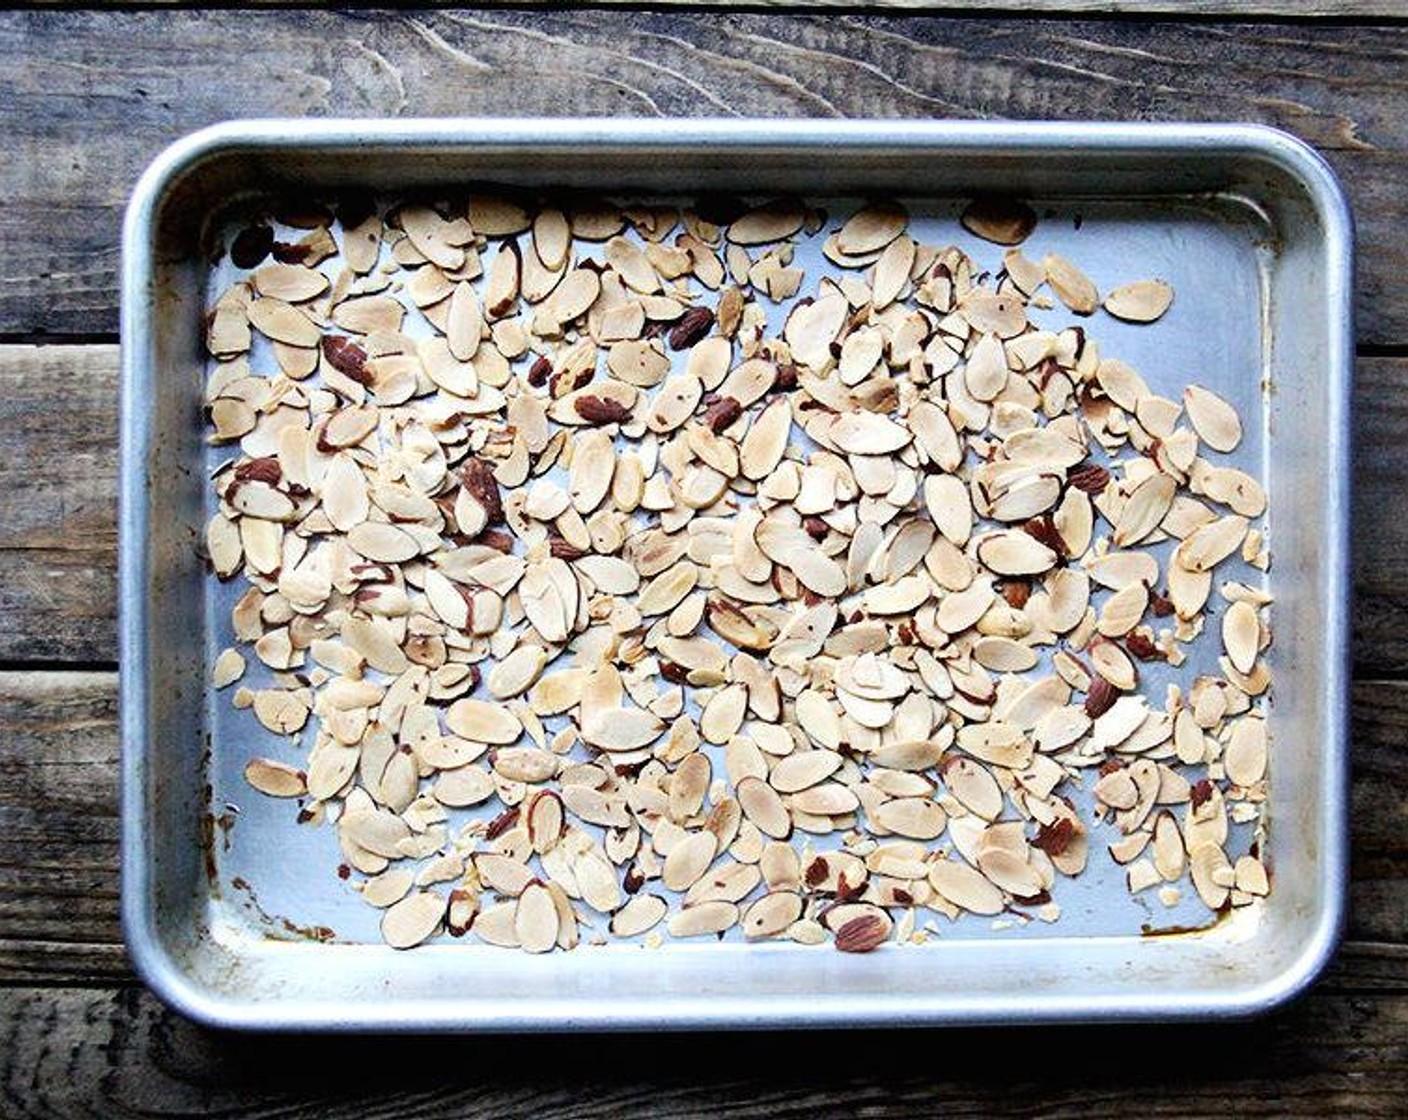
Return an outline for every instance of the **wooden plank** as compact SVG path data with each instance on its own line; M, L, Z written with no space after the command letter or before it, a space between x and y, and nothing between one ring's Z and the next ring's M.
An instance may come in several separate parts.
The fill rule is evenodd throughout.
M0 979L65 982L122 979L129 974L121 953L117 909L116 676L105 673L0 673L0 797ZM1408 753L1401 748L1408 725L1408 683L1362 682L1356 686L1353 740L1353 869L1351 938L1408 947Z
M0 334L112 332L116 325L116 243L121 205L140 168L179 134L232 115L351 116L574 114L962 117L1254 120L1285 127L1320 147L1343 175L1360 217L1362 339L1377 344L1408 343L1408 302L1396 297L1408 260L1401 231L1408 223L1408 116L1399 112L1408 27L1283 24L908 18L888 15L812 16L631 11L334 12L325 10L141 12L10 11L0 19L0 115L9 153L0 166L0 244Z
M1375 20L1404 18L1404 8L1398 0L1028 0L1024 3L1008 0L874 0L753 0L752 7L772 11L831 9L839 11L874 10L898 13L915 12L949 15L981 14L990 15L1049 13L1056 15L1113 15L1199 17L1210 19L1272 18L1279 21L1309 19ZM217 6L209 0L141 0L123 5L133 9L182 7L188 9ZM243 6L251 8L319 8L336 6L324 0L256 0ZM656 0L657 6L710 10L735 7L729 0ZM12 7L84 8L94 6L84 0L14 0ZM501 7L530 9L555 7L555 0L498 0L481 6L490 9ZM639 0L594 0L586 7L607 8L635 6ZM448 0L435 0L417 5L422 8L455 7Z
M1159 1027L1070 1027L1059 1030L822 1032L806 1035L799 1059L779 1057L794 1035L596 1035L584 1046L557 1039L475 1038L470 1061L464 1039L233 1036L201 1029L165 1008L143 990L0 989L0 1112L25 1117L103 1116L107 1120L172 1115L338 1119L385 1115L417 1120L530 1116L543 1120L644 1116L673 1120L728 1116L733 1120L786 1120L794 1117L1037 1116L1066 1120L1102 1114L1223 1120L1235 1100L1237 1115L1278 1117L1401 1116L1408 1078L1408 989L1384 989L1356 956L1345 956L1318 991L1291 1008L1253 1023L1204 1023Z
M0 662L63 660L112 661L115 657L116 484L117 470L117 351L115 347L25 347L0 347Z
M84 981L121 979L129 975L122 949L118 910L118 773L116 675L110 672L0 673L0 826L0 979Z
M96 663L115 661L115 541L117 349L111 346L0 346L0 663L66 660ZM1364 358L1356 367L1355 657L1363 676L1384 677L1408 673L1408 474L1408 358Z

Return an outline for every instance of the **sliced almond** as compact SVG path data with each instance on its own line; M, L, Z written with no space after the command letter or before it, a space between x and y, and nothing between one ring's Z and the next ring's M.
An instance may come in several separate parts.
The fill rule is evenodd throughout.
M1108 292L1103 303L1104 309L1113 316L1130 322L1145 323L1152 322L1162 317L1172 303L1174 291L1166 282L1155 279L1138 281L1117 287Z

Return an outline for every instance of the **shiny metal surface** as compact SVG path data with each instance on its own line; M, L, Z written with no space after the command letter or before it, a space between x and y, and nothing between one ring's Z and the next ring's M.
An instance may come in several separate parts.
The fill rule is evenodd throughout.
M732 121L289 122L236 123L199 133L170 148L138 183L124 239L121 560L124 923L133 962L159 995L200 1020L239 1027L416 1030L748 1027L1167 1018L1255 1013L1291 997L1320 971L1337 939L1344 897L1349 483L1350 225L1342 195L1322 161L1292 138L1260 127ZM225 642L227 606L206 580L194 550L205 514L207 450L201 442L201 319L211 280L205 238L229 203L296 185L308 191L355 184L389 189L472 180L599 188L629 195L790 191L813 198L902 195L929 238L960 239L955 202L980 189L1022 192L1048 210L1043 247L1073 256L1103 285L1126 278L1130 260L1171 280L1180 294L1164 334L1102 320L1099 336L1167 393L1195 378L1229 397L1250 422L1237 462L1269 487L1275 616L1270 899L1200 932L1140 937L1140 922L1166 928L1179 915L1141 910L1109 872L1068 883L1059 925L1001 932L970 918L928 944L859 958L789 945L710 944L596 948L538 958L455 942L399 954L376 943L375 916L328 874L337 859L332 831L294 827L281 807L245 795L238 773L256 738L205 685L207 661ZM242 813L227 835L211 828L212 815L236 800ZM309 925L332 926L334 943L308 936Z

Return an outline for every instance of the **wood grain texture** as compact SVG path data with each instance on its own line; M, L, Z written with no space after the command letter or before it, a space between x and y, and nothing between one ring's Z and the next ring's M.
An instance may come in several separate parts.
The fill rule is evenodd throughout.
M0 167L0 336L109 332L116 326L116 242L121 205L138 172L164 145L196 127L229 117L576 114L957 117L1255 120L1285 127L1321 148L1343 176L1360 216L1362 339L1377 344L1408 343L1408 302L1394 297L1408 261L1400 231L1408 220L1408 116L1401 112L1408 27L1077 20L940 19L868 14L799 16L750 12L612 11L210 11L11 11L0 14L0 56L14 62L0 70L0 118L10 149Z
M0 673L0 810L0 981L86 983L124 979L130 975L121 950L117 911L116 676L103 673ZM1402 749L1408 726L1408 683L1365 682L1356 686L1353 737L1353 863L1350 938L1356 942L1398 946L1402 951L1385 965L1385 980L1408 987L1408 753Z
M779 12L834 9L838 11L875 10L952 15L1023 15L1036 12L1064 15L1180 16L1213 19L1238 19L1261 17L1283 20L1328 18L1366 21L1405 18L1404 8L1400 0L1027 0L1023 3L1012 0L862 0L749 0L749 8ZM365 0L334 5L322 0L254 0L241 6L248 8L327 7L351 8L372 6ZM212 0L136 0L124 0L124 7L138 9L195 8L220 6ZM725 10L740 6L732 0L656 0L654 7ZM12 0L12 8L86 8L94 5L71 0ZM532 9L556 7L556 0L499 0L482 6ZM582 7L606 8L638 6L638 0L593 0ZM423 8L454 7L446 0L420 4Z
M111 673L0 673L0 837L0 982L18 979L82 982L127 978L118 917L116 675Z
M1213 20L1244 20L1248 18L1272 18L1276 20L1397 20L1406 14L1399 0L1024 0L881 0L749 0L742 4L731 0L656 0L655 6L722 11L742 7L785 13L791 10L881 11L951 15L1022 15L1039 12L1055 15L1166 15ZM337 4L321 0L254 0L241 6L248 8L327 7L350 8L376 6L366 0ZM126 8L188 8L221 7L215 0L127 0ZM81 8L93 6L78 0L11 0L10 8ZM483 8L550 8L558 6L555 0L493 0ZM576 7L639 7L638 0L592 0ZM421 8L456 7L447 0L418 4Z
M96 664L115 662L117 348L112 346L0 346L0 663L64 660ZM1363 676L1382 677L1408 674L1408 441L1408 358L1363 358L1356 366L1355 659Z
M114 1120L160 1115L363 1120L367 1117L571 1120L640 1117L676 1120L723 1116L736 1120L812 1120L1014 1115L1066 1120L1102 1115L1222 1119L1235 1100L1236 1115L1250 1117L1400 1116L1408 1081L1408 990L1382 988L1375 959L1347 952L1312 996L1264 1020L1242 1024L927 1032L820 1032L808 1035L684 1035L503 1038L395 1038L237 1037L202 1030L165 1009L139 987L110 990L0 989L0 1033L8 1062L0 1076L0 1112L29 1119L95 1115Z
M116 489L117 463L116 347L20 347L0 347L0 662L115 660Z

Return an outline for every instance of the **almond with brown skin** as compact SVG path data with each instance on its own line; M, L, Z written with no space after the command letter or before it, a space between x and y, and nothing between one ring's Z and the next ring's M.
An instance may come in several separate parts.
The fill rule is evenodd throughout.
M1102 715L1110 709L1118 698L1119 692L1110 682L1099 676L1093 676L1083 707L1086 713L1091 719L1095 719Z
M370 385L372 381L371 373L366 369L368 354L364 348L346 336L336 335L327 335L322 340L322 351L325 358L335 369L363 385Z
M720 398L709 407L704 415L705 422L714 433L720 433L732 425L742 414L743 410L741 405L735 398L726 396Z
M573 408L581 418L591 424L598 426L622 422L630 416L630 410L618 401L594 395L585 395L574 399Z
M1088 464L1072 470L1067 477L1069 484L1077 489L1090 494L1097 494L1103 492L1108 485L1111 477L1107 469L1097 464Z
M253 269L263 262L268 256L274 245L274 234L272 228L266 225L254 225L241 230L234 239L230 248L230 260L239 269Z
M715 312L706 307L696 307L686 311L669 331L667 336L668 344L672 350L681 350L690 348L707 336L715 323Z
M492 525L503 521L504 515L500 491L491 466L483 460L471 457L465 461L460 471L460 482L470 494L485 510L488 524Z
M877 948L887 940L891 928L888 922L878 914L864 914L849 920L835 932L835 946L840 952L857 953L869 952Z

